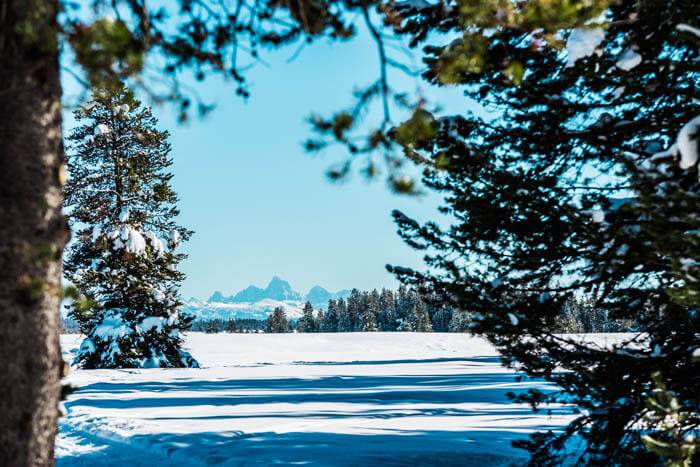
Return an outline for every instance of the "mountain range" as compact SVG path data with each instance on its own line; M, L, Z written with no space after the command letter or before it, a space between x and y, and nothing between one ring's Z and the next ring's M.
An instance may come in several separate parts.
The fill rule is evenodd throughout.
M326 308L329 299L349 297L350 291L346 289L336 292L331 292L318 285L314 286L304 295L294 290L288 282L278 276L274 276L265 289L252 285L232 295L226 296L220 291L216 291L205 301L194 298L184 301L184 310L195 315L195 319L227 319L234 318L243 319L247 318L264 319L275 307L280 306L284 308L290 318L300 317L304 304L307 300L316 308Z

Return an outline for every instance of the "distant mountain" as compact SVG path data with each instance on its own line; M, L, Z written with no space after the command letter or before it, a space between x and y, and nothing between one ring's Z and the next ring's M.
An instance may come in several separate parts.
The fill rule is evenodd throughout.
M234 296L229 297L223 301L229 303L235 303L256 302L267 298L265 289L262 289L258 287L252 285L239 292Z
M289 283L278 277L274 276L265 290L266 298L277 300L292 301L299 301L302 299L301 295L293 290Z
M316 285L310 289L305 298L307 300L316 308L326 308L329 299L346 298L350 295L351 291L347 289L332 293L320 286Z
M206 302L193 298L185 301L184 310L194 315L198 319L214 319L247 318L265 319L270 312L277 306L282 306L286 311L289 317L295 318L301 316L303 305L308 300L316 308L326 308L328 300L349 296L351 290L343 290L336 292L331 292L318 285L311 288L305 296L294 290L289 283L275 275L265 289L252 285L240 291L234 295L226 296L221 291L215 291Z
M256 302L267 299L286 301L299 301L303 298L298 292L294 291L288 282L275 275L265 289L252 285L231 296L224 296L221 292L217 291L208 299L209 303L247 303Z

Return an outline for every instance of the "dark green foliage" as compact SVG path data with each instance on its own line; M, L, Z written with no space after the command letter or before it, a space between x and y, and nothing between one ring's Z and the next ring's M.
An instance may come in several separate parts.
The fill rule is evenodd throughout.
M307 333L316 331L316 324L311 303L307 301L305 304L303 311L303 315L298 321L296 329L297 329L297 332Z
M656 386L651 374L661 370L666 388L676 394L680 412L689 414L679 430L685 435L700 429L700 368L690 355L700 344L700 317L697 310L700 293L700 231L698 167L690 145L672 146L686 135L697 134L699 109L698 38L677 28L686 23L698 28L698 1L620 0L611 3L601 19L606 35L597 50L567 66L560 42L595 12L603 11L608 2L550 2L552 15L530 16L527 8L544 2L523 2L523 11L500 19L479 8L490 2L473 2L475 7L463 23L443 12L405 9L397 25L424 48L425 79L437 85L459 85L466 97L490 110L488 120L474 113L432 116L437 126L434 136L422 129L415 139L399 133L396 140L408 157L424 166L424 185L445 196L441 210L451 221L420 223L397 211L393 216L406 243L424 252L428 272L422 273L403 268L391 268L403 282L471 314L470 329L494 342L506 361L529 373L560 385L564 391L546 395L535 392L519 398L535 405L550 402L574 403L582 409L581 416L562 433L541 434L525 445L535 464L558 465L564 457L595 465L654 465L660 458L645 448L634 426L648 412L647 396ZM591 297L583 306L590 321L575 330L601 330L601 321L635 325L638 345L617 344L608 350L554 334L571 315L572 298ZM427 42L437 28L466 36L462 41L432 45ZM639 63L628 67L620 58L638 55Z
M201 320L194 320L191 324L190 330L194 332L198 332L217 333L221 332L232 333L254 333L264 331L266 327L266 320L250 319L242 319L231 319L225 320L221 319Z
M271 314L267 317L265 332L270 333L285 333L290 332L290 326L288 322L285 310L281 307L276 307Z
M74 301L69 308L69 316L79 324L81 332L87 336L74 360L83 368L114 368L153 366L168 367L197 366L196 361L181 348L183 331L187 329L192 318L179 313L181 304L177 289L185 276L177 270L178 263L186 256L176 251L181 241L188 239L192 232L176 224L178 198L170 186L171 174L167 171L172 162L166 132L158 131L150 109L142 107L129 90L117 88L95 92L93 100L74 113L79 125L68 137L70 145L67 156L69 176L65 189L65 205L77 240L68 247L65 263L65 275L85 299Z

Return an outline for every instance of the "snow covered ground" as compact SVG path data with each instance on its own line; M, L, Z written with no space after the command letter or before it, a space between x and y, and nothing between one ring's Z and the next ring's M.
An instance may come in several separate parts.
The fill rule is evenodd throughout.
M553 415L535 414L526 406L510 403L504 394L533 387L548 388L544 382L518 381L514 373L501 367L495 350L484 340L461 334L385 333L317 334L190 334L186 346L200 362L202 369L74 370L69 381L79 388L66 403L68 414L61 423L57 448L58 466L106 465L155 466L176 465L292 465L518 465L526 456L510 446L511 440L525 437L534 430L558 429L573 417L566 408L555 408ZM61 342L66 356L81 343L77 335L64 335Z

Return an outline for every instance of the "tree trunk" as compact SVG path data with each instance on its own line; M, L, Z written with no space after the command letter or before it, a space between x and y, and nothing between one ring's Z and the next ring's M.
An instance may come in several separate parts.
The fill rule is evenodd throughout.
M64 180L57 31L57 0L0 0L0 466L40 466L53 464L53 452L56 433L62 364L59 343L60 324L59 319L62 251L68 237L67 223L62 213L62 184Z

